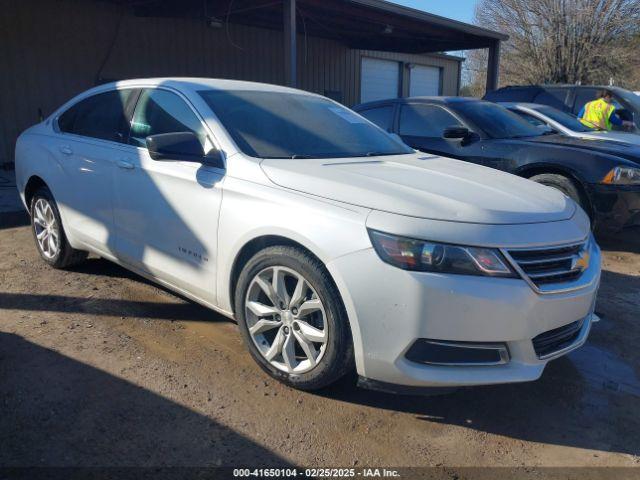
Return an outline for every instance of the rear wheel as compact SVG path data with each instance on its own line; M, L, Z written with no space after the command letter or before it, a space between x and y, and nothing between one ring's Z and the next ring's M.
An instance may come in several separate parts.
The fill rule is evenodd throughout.
M65 268L78 263L86 259L89 253L72 248L66 237L57 205L49 189L41 186L34 194L31 200L30 210L32 231L39 254L48 264L55 268Z
M240 275L235 297L235 310L241 332L253 358L271 376L293 387L305 390L319 389L336 381L353 368L353 348L347 317L338 292L323 264L301 249L285 246L276 246L264 249L249 260Z

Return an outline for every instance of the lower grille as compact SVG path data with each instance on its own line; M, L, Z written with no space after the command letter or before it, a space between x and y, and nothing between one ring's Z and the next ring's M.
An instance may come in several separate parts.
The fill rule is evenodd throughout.
M548 356L569 346L575 342L579 336L583 325L584 320L580 320L569 324L543 333L535 337L532 341L536 355L540 358Z
M443 365L455 366L478 365L497 365L509 362L509 355L506 345L502 343L484 343L462 342L422 339L417 339L406 354L406 358L412 362L430 365Z
M520 268L525 275L529 277L532 283L539 287L548 284L566 283L578 279L589 265L589 241L573 245L538 249L516 250L509 250L508 253L511 258Z

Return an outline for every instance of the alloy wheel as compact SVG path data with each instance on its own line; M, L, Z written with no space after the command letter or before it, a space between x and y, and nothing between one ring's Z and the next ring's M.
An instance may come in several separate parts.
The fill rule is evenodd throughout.
M262 270L250 282L245 299L245 317L250 336L261 355L273 366L284 372L300 374L312 370L323 357L328 338L328 329L324 307L316 292L302 275L284 266L274 266Z
M50 203L45 198L38 198L35 203L33 214L33 220L36 238L41 251L46 258L51 259L57 255L60 249L60 235L59 226Z

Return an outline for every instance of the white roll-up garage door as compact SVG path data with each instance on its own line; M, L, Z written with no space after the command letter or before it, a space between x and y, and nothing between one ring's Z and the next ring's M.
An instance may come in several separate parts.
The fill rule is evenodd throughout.
M361 103L398 97L400 76L399 73L399 62L363 57L361 67Z
M432 67L416 65L410 71L410 97L421 96L435 96L440 95L441 77L441 69L437 67Z

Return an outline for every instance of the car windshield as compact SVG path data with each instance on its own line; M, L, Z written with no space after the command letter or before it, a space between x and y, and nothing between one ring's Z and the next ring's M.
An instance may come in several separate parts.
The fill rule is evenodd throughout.
M479 128L480 128L490 137L496 139L500 139L541 136L545 132L534 126L516 114L501 106L492 103L479 101L454 102L450 106Z
M213 111L239 147L245 154L260 158L333 158L404 154L413 153L411 149L352 111L325 98L303 94L246 90L227 91L217 90L206 90L198 92Z
M551 107L539 107L535 109L547 117L559 123L566 128L572 131L579 132L592 132L599 129L596 127L590 127L585 125L574 116Z

